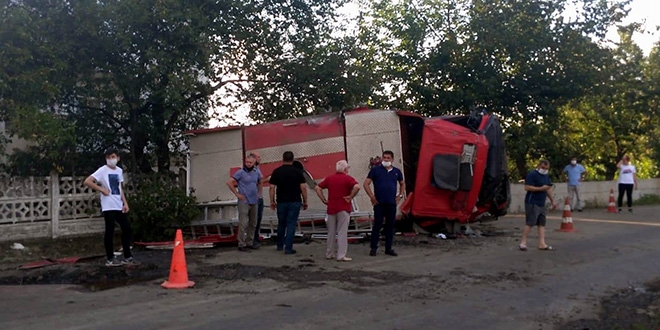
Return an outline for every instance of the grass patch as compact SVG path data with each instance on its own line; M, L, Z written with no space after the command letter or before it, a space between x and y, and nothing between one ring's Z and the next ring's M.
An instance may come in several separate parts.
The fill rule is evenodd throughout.
M635 205L655 205L660 204L660 196L659 196L655 194L645 194L641 196L640 197L640 198L635 201Z

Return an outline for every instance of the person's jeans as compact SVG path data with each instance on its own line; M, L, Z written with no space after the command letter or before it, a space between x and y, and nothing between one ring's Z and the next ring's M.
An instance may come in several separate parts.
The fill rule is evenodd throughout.
M623 198L624 194L626 195L627 199L627 204L628 208L632 208L632 196L634 185L635 184L625 184L619 183L618 186L619 193L618 196L618 207L621 208L623 203Z
M238 246L241 247L252 246L254 239L252 236L254 233L254 229L257 219L257 204L251 204L239 203L238 206L239 216L238 237Z
M293 249L293 245L297 223L298 218L302 204L301 202L291 202L287 203L278 203L277 206L278 226L277 231L277 249L281 251L283 247L286 252L291 252Z
M254 236L254 240L253 245L256 246L259 244L260 236L260 229L262 221L263 215L264 206L264 202L263 198L259 198L257 206L257 218Z
M393 204L378 204L374 206L374 218L373 227L371 235L371 250L377 250L380 236L380 231L383 226L383 222L385 222L385 238L386 240L385 245L386 251L391 251L392 249L394 234L394 226L396 215L397 205Z
M113 241L114 235L115 221L121 226L121 239L124 257L129 258L132 256L130 248L131 238L132 235L130 226L125 215L122 211L113 210L111 211L106 211L102 212L105 220L105 226L104 243L107 259L110 260L114 258L114 246Z
M582 210L582 207L580 195L580 186L578 185L568 185L568 194L570 201L571 210L577 209L578 210ZM574 197L577 197L577 204L574 204Z

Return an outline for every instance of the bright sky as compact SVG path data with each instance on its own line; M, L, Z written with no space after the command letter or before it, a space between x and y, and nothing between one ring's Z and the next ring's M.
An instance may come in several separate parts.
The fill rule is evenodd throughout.
M644 23L644 27L647 33L634 35L633 39L642 49L647 56L655 43L657 43L660 38L660 33L657 31L660 26L660 16L657 14L660 13L660 1L656 0L633 0L630 5L631 10L628 16L623 23L639 22ZM616 29L612 29L607 37L613 40L618 40Z

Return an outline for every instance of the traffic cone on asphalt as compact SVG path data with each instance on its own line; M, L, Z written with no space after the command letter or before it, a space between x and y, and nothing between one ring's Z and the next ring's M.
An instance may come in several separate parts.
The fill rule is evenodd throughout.
M162 284L162 287L170 289L181 289L193 287L195 283L193 281L189 281L188 276L184 248L184 243L181 230L179 228L176 233L172 258L169 279Z
M612 189L611 187L610 192L609 201L607 211L609 213L617 213L617 209L615 203L613 187Z
M571 210L570 200L567 196L565 203L562 215L562 221L560 229L557 231L566 232L574 232L575 230L573 226Z

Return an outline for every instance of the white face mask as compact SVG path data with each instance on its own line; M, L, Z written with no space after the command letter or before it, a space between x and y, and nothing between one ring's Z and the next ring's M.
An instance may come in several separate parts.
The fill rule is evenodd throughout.
M389 167L392 166L392 162L383 161L381 164L385 167Z
M548 173L548 169L537 169L538 172L543 175L547 175Z
M576 160L572 160L571 163L572 165L576 165L577 163L577 161Z
M118 160L115 158L111 159L106 159L106 162L108 166L115 167L117 164Z

